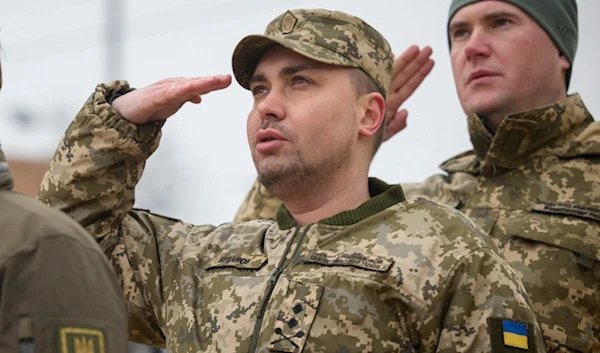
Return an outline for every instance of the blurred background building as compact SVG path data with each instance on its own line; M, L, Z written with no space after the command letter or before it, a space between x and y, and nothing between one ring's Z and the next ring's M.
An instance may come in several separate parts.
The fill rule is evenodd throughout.
M433 46L436 65L430 76L405 106L409 111L409 128L384 145L378 154L370 173L390 182L418 181L434 173L441 161L470 148L466 120L458 102L452 80L446 35L448 0L399 1L395 0L268 0L254 1L232 0L86 0L23 0L2 2L0 14L0 35L3 87L0 96L0 141L16 179L17 189L29 195L35 195L44 171L65 128L98 83L116 79L127 79L135 87L145 86L163 78L177 76L203 76L231 72L231 54L238 41L247 34L260 33L271 19L288 8L326 8L342 10L359 16L379 30L388 38L397 55L412 44ZM229 89L206 96L200 106L186 106L165 125L161 146L149 163L136 193L136 206L183 219L189 222L217 224L231 220L255 176L246 142L245 119L252 102L251 95L234 82ZM600 2L596 0L578 0L580 17L580 39L570 90L581 94L592 113L600 114L600 104L596 86L600 78L600 43L594 35L600 28L597 20L600 10ZM132 347L131 351L149 353L148 348Z
M27 160L20 159L12 160L8 160L12 175L15 180L15 190L26 195L33 197L37 194L40 186L40 182L48 166L48 161L40 161L25 159Z

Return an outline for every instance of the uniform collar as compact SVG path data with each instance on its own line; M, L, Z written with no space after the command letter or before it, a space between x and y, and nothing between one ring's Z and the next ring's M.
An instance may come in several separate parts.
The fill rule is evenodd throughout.
M518 167L524 158L529 156L543 147L551 150L558 147L557 142L561 141L563 137L574 131L579 131L591 123L593 119L578 94L576 94L554 104L527 111L509 115L504 119L494 135L486 128L481 118L476 115L469 115L468 120L469 132L476 156L481 163L482 168L499 168L513 169Z
M376 178L369 178L368 184L371 197L370 199L354 209L342 212L318 222L322 224L338 226L343 226L355 224L366 218L376 214L396 204L405 200L404 194L400 185L390 185ZM276 220L280 229L289 229L297 225L295 221L285 206L282 203L277 210L276 215Z

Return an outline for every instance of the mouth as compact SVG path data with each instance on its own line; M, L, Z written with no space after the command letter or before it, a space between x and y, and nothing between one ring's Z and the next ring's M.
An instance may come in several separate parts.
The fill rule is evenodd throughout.
M268 153L272 152L281 146L286 140L282 134L278 131L273 129L267 129L265 130L260 130L256 133L255 138L255 147L258 152Z
M277 138L273 137L267 137L263 138L257 141L258 142L260 143L265 142L273 141L278 140Z
M498 77L499 75L498 74L491 71L485 70L477 70L475 71L474 71L468 76L467 81L467 85L471 84L473 82L488 78Z
M255 138L256 143L260 143L278 140L285 140L285 139L282 134L278 131L273 129L267 129L265 130L259 130L256 134L256 140Z

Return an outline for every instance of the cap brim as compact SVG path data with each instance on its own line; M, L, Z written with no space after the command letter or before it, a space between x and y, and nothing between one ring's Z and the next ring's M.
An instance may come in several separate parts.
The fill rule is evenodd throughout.
M277 38L269 37L262 35L251 35L242 39L235 48L232 59L233 72L236 79L240 85L246 89L250 89L250 80L262 55L269 49L276 45L280 45L310 59L320 62L337 66L354 67L359 67L356 63L344 57L340 54L314 44L304 42L296 39L290 40L285 37Z

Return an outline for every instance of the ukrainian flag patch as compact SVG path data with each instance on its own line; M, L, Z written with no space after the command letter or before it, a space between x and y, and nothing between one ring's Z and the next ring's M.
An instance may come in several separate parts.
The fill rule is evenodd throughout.
M535 343L533 329L531 324L520 322L514 320L503 318L489 318L488 320L490 336L492 345L492 351L495 353L508 353L535 352Z
M509 320L502 320L503 332L503 337L505 345L522 349L527 350L528 348L528 344L527 325L525 324Z

